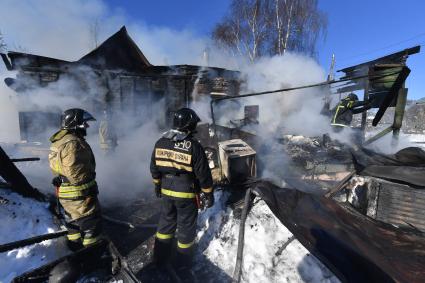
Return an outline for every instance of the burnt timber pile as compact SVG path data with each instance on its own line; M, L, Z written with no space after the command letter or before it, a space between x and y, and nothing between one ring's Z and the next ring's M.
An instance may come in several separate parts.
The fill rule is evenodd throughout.
M268 157L262 155L262 138L239 127L233 128L216 125L201 125L198 136L208 151L216 184L234 191L233 185L243 192L248 188L264 199L272 211L306 248L315 255L344 282L368 282L421 282L425 276L425 254L424 219L421 212L425 206L423 190L425 161L424 153L417 149L397 153L395 156L385 156L344 145L325 136L313 138L287 136L275 140L275 146L281 148L291 159L293 171L280 177L288 179L288 188L283 188L259 179ZM180 107L185 106L198 98L191 96L193 92L207 96L222 95L236 96L239 92L238 72L217 68L184 65L172 66L152 66L123 28L100 46L76 62L72 62L28 54L10 52L2 57L8 69L20 71L17 79L5 79L6 84L19 93L28 93L33 86L44 87L57 81L62 77L68 77L79 82L82 90L88 89L87 82L93 80L105 90L96 97L81 97L87 104L90 111L98 113L106 107L115 111L129 111L137 117L138 105L165 99L166 109L162 124L167 125L168 114ZM342 70L350 82L337 88L337 94L363 89L365 98L375 95L377 112L372 123L377 126L388 107L395 107L394 116L391 126L368 142L371 142L392 131L395 138L400 130L406 103L407 91L403 84L410 71L406 65L406 60L409 55L419 52L419 46ZM105 210L105 214L121 220L121 224L107 224L106 232L134 273L141 279L144 275L143 271L151 256L152 242L157 216L155 212L156 200L141 199L129 205L118 205ZM30 192L32 187L12 166L8 157L2 157L1 176L12 185L21 182ZM31 127L24 111L20 115L21 135L27 139L32 139ZM331 189L332 194L317 193L295 190L299 186ZM231 180L229 172L244 173L235 180ZM363 115L361 129L366 130L367 115ZM126 225L133 224L118 232L114 225ZM61 112L59 111L39 115L56 115ZM236 164L247 164L242 171ZM226 156L229 162L225 163L222 156ZM368 79L356 79L366 75Z
M317 189L324 188L331 188L339 181L349 174L354 168L350 151L351 147L332 139L327 135L312 138L308 137L285 135L282 141L284 149L292 161L290 168L292 172L292 176L285 176L284 180L292 180L295 178L301 179L307 183L309 187L313 187Z

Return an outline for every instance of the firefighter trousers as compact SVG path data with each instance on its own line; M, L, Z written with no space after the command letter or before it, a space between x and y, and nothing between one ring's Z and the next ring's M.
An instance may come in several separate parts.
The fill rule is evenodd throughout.
M186 267L190 268L196 234L196 230L198 211L195 199L174 199L163 195L161 203L161 213L158 225L156 236L154 252L154 261L158 263L162 263L167 261L171 261L173 247L172 247L174 235L177 239L177 245L175 259L174 261L177 265L177 267Z
M65 213L66 226L68 230L68 243L71 250L78 250L78 249L95 243L100 239L100 235L102 231L102 226L100 206L96 196L85 197L85 198L76 200L60 199L60 203L64 209Z

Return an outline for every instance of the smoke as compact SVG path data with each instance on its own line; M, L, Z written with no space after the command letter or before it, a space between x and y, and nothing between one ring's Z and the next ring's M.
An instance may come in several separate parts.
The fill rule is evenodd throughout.
M304 135L309 136L320 135L329 131L329 122L326 117L320 115L323 105L323 100L326 93L324 89L318 88L309 88L298 90L250 97L239 101L241 106L248 105L259 105L260 109L259 123L263 135L290 134ZM291 53L287 53L283 56L278 56L263 58L254 64L241 66L241 76L246 83L243 86L242 92L249 93L266 91L308 85L325 81L325 72L313 59L300 55ZM235 102L231 102L227 107L236 108L237 106ZM240 107L240 111L238 111L239 119L243 118L242 107Z
M97 181L101 190L101 198L108 203L113 203L125 200L135 199L139 197L143 194L151 194L153 191L153 185L149 167L153 148L155 143L161 137L161 132L158 128L158 124L160 117L150 115L150 113L160 113L164 111L165 107L165 101L160 101L153 104L143 106L139 109L142 113L141 119L145 122L140 126L134 124L134 120L131 116L120 113L113 119L114 127L118 135L118 145L114 152L107 153L99 148L98 124L94 124L92 129L89 128L89 135L88 140L92 147L96 156L97 170Z
M19 134L18 121L19 121L16 102L16 93L10 89L2 82L5 77L1 72L1 67L0 70L0 129L1 137L0 141L7 142L14 142L19 140Z
M367 146L367 148L371 149L377 152L380 152L386 154L393 154L402 149L408 147L414 147L418 146L410 141L408 137L402 133L401 132L398 138L399 139L394 139L393 135L394 134L390 133L375 141L374 142ZM372 133L369 133L367 135L369 138L376 134L380 131L376 131Z

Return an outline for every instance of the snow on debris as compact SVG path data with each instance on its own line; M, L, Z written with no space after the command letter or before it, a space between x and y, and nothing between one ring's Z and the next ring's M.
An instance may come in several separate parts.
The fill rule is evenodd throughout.
M48 209L48 204L35 201L29 198L25 198L7 189L0 189L0 217L0 244L4 244L56 231L60 229L54 224L52 216ZM47 240L40 243L13 250L8 252L0 253L0 282L4 283L9 282L15 277L25 272L43 265L58 258L67 254L68 250L63 240Z
M248 216L245 227L245 241L241 282L340 282L316 257L311 254L296 240L292 240L292 234L273 214L263 200L256 202ZM225 208L225 194L217 191L216 196L218 200L215 206L200 215L198 223L200 230L198 234L199 248L207 259L231 277L234 269L236 258L240 220L233 217L233 210Z

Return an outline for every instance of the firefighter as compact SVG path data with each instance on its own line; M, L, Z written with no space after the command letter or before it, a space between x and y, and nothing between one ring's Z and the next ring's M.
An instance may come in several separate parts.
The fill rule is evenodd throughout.
M332 111L332 116L331 125L334 126L335 131L341 131L345 127L350 127L351 122L353 118L353 114L357 114L366 111L372 107L371 101L359 101L357 95L351 92L347 97L343 98L338 104Z
M66 225L69 232L67 236L69 248L74 251L97 242L102 231L101 222L100 208L97 196L98 194L98 188L95 179L96 175L95 170L95 159L92 151L85 139L86 134L86 130L89 126L87 122L96 120L91 114L81 109L74 108L64 111L61 120L61 129L50 138L52 144L50 148L49 161L50 167L57 176L53 178L52 183L56 188L59 201L65 212Z
M185 274L191 274L190 270L196 232L196 226L198 213L197 198L198 194L202 208L209 208L214 204L213 185L211 173L203 146L192 136L200 119L192 109L182 108L174 113L173 122L173 128L165 133L156 143L152 155L150 168L154 183L156 196L162 198L161 205L161 214L156 235L154 251L154 262L159 266L170 261L173 239L176 235L177 241L176 257L174 261L176 270L180 276L185 277Z
M111 122L112 118L110 112L109 114L107 110L104 111L104 116L101 122L100 121L99 132L100 148L102 149L105 155L107 155L112 152L114 152L118 144L118 140L117 135L112 123Z

